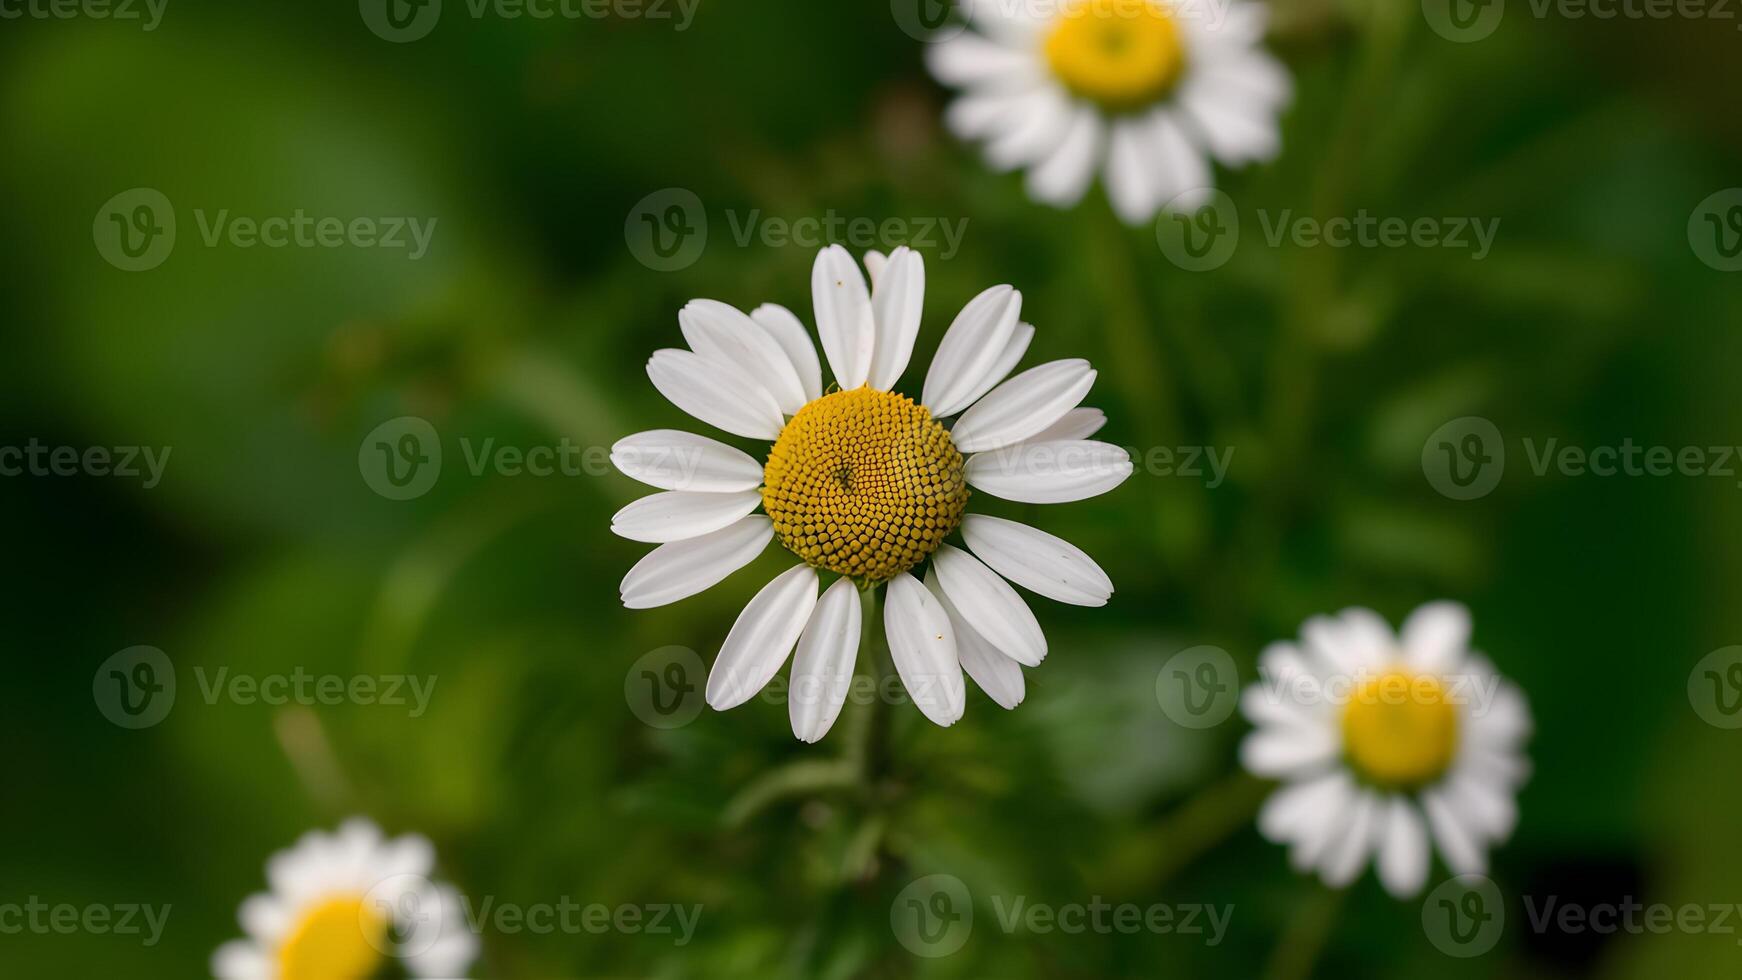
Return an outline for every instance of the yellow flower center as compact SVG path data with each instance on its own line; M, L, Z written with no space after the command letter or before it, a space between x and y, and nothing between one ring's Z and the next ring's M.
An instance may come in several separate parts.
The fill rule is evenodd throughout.
M1406 789L1429 785L1445 773L1454 758L1458 743L1458 712L1438 678L1393 669L1361 685L1343 710L1342 725L1346 753L1352 766L1365 778L1387 788Z
M1185 55L1178 23L1157 0L1076 0L1059 17L1045 40L1045 53L1055 75L1067 89L1114 112L1138 110L1158 101L1172 89L1183 71Z
M362 896L343 896L329 899L307 911L291 930L278 951L278 980L366 980L377 972L383 962L388 922L378 910L368 907Z
M765 468L763 504L783 544L808 564L872 583L886 581L932 554L961 521L968 495L962 458L944 428L910 398L867 387L830 393L806 405L786 424L771 450Z

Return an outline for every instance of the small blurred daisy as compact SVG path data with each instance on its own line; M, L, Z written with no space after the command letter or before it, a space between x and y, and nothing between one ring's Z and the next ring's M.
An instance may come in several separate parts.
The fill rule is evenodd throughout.
M1261 681L1244 691L1241 709L1257 729L1242 743L1242 761L1251 772L1287 782L1264 805L1257 824L1267 839L1292 845L1291 858L1298 871L1316 869L1327 884L1339 888L1353 882L1372 856L1383 886L1396 897L1411 897L1423 887L1430 866L1430 837L1454 874L1483 873L1488 847L1509 837L1518 818L1514 796L1530 771L1521 749L1532 725L1525 699L1483 656L1468 649L1471 627L1468 611L1456 603L1438 602L1419 607L1404 623L1400 636L1369 609L1347 609L1337 617L1316 617L1303 624L1300 645L1279 641L1260 656Z
M781 306L763 305L750 314L713 300L692 300L678 315L689 350L659 350L646 368L655 387L684 412L734 435L773 443L764 463L722 442L672 429L629 435L612 448L612 461L624 474L666 491L640 499L615 515L612 530L628 539L661 544L631 569L620 587L627 608L654 608L702 592L753 560L774 537L800 561L757 593L736 620L710 672L705 700L721 711L750 699L779 671L796 644L789 698L792 731L803 741L818 741L836 721L851 682L862 628L861 590L886 585L884 624L896 668L915 703L937 725L952 725L964 712L963 670L1006 709L1024 699L1022 666L1038 666L1048 649L1038 621L1010 582L1061 602L1103 606L1114 589L1107 575L1082 550L1048 533L1009 520L966 513L971 487L1008 500L1037 504L1075 501L1108 492L1134 470L1125 449L1088 439L1106 420L1097 409L1077 408L1097 376L1086 360L1058 360L1009 377L1035 333L1020 317L1022 295L1008 285L993 286L968 303L942 338L917 402L891 390L905 372L919 330L925 285L922 257L905 247L865 257L872 288L845 249L831 245L816 256L811 283L820 342L836 383L825 391L817 352L799 318ZM819 570L841 576L819 598ZM967 550L944 542L959 528ZM930 561L924 585L912 570Z
M378 826L354 817L332 834L312 831L268 861L266 868L271 892L252 895L241 905L239 919L249 939L228 942L214 953L211 969L220 980L363 980L380 975L391 959L412 977L461 977L477 952L476 939L467 928L458 894L451 886L431 884L435 853L428 839L413 834L385 841Z
M1277 116L1292 97L1292 83L1284 68L1260 46L1266 20L1265 8L1245 0L963 0L971 29L931 44L927 64L939 81L967 92L948 108L945 122L961 139L983 142L988 164L998 171L1026 168L1028 194L1041 203L1063 208L1079 202L1100 167L1114 209L1126 223L1142 224L1171 201L1174 211L1191 212L1207 200L1214 181L1207 156L1230 166L1271 159L1281 150Z

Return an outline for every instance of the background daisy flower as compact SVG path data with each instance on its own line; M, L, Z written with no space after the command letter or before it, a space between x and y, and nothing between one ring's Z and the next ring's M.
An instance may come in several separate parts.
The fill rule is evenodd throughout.
M948 107L945 123L962 139L983 143L988 164L999 171L1027 168L1026 188L1035 201L1063 208L1079 202L1099 167L1114 209L1126 223L1141 224L1170 202L1177 211L1191 211L1205 201L1214 183L1209 157L1231 166L1272 159L1281 149L1277 116L1292 98L1292 82L1285 69L1260 46L1267 17L1262 5L1232 0L976 0L965 4L972 29L932 44L926 63L938 80L965 93Z
M1257 729L1242 743L1241 758L1248 771L1287 783L1267 800L1257 820L1260 831L1270 840L1291 845L1291 861L1298 870L1316 869L1327 884L1340 888L1354 880L1372 856L1383 886L1396 897L1410 897L1422 888L1430 867L1430 837L1453 874L1483 873L1488 846L1509 837L1518 818L1514 796L1530 770L1520 747L1532 725L1525 699L1482 655L1469 650L1470 618L1463 605L1439 601L1416 609L1397 634L1370 609L1349 609L1334 617L1316 617L1303 624L1300 644L1281 642L1268 646L1260 658L1261 681L1245 690L1240 707Z
M276 854L266 863L270 891L250 896L240 907L239 919L249 938L228 942L214 953L210 969L220 980L361 980L379 975L390 959L414 977L461 977L477 953L477 939L466 926L459 895L451 886L431 883L435 858L432 843L417 834L387 840L372 822L353 817L334 833L308 832L291 848Z
M1080 549L1043 531L1009 520L966 513L971 488L1019 503L1063 503L1103 494L1122 483L1134 468L1124 448L1088 439L1106 421L1099 410L1078 407L1097 377L1087 360L1051 361L1009 377L1035 334L1020 318L1022 295L1007 284L989 288L966 304L941 341L917 402L891 390L906 370L920 326L925 283L922 257L906 247L866 257L872 288L844 248L832 245L818 253L811 280L818 334L836 384L825 390L818 356L799 318L780 306L764 305L747 315L721 302L695 299L678 314L688 348L656 351L646 369L656 388L686 413L734 435L773 443L764 462L714 439L675 430L641 432L615 443L611 460L624 474L665 491L628 505L612 519L615 534L661 545L635 565L621 582L622 602L632 609L664 605L705 590L754 559L775 538L800 561L757 592L733 625L709 675L705 699L716 709L734 708L759 692L796 648L789 704L793 732L806 742L822 738L840 713L865 627L858 590L888 589L883 622L895 668L921 712L939 725L952 725L964 711L963 669L999 704L1012 708L1024 698L1020 666L1037 666L1047 653L1045 633L1011 582L1058 601L1099 607L1114 591L1109 577ZM840 576L818 597L819 571ZM958 529L966 549L945 542ZM930 561L923 584L912 569Z

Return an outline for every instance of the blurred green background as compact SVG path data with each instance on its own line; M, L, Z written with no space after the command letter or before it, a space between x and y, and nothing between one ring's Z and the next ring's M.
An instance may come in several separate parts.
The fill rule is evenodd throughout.
M1395 622L1422 600L1456 597L1474 609L1477 645L1526 690L1538 724L1517 835L1493 854L1493 876L1508 895L1709 904L1742 901L1742 733L1705 724L1689 705L1688 673L1705 653L1742 640L1742 493L1736 478L1535 477L1519 440L1708 447L1742 442L1742 280L1699 261L1686 228L1699 201L1742 180L1736 20L1541 18L1517 0L1492 38L1460 45L1434 34L1415 3L1392 0L1277 0L1269 43L1297 79L1277 162L1217 177L1250 225L1231 263L1210 273L1176 269L1148 229L1117 226L1098 190L1070 213L1039 208L939 128L945 98L888 4L702 0L686 30L668 19L475 19L455 0L427 38L396 45L371 34L355 5L241 5L171 0L157 29L96 18L0 20L0 288L8 334L0 369L0 444L172 446L161 485L119 478L2 478L10 618L0 902L171 903L161 944L114 935L0 935L5 976L199 976L272 852L353 812L436 840L445 878L499 902L703 903L693 942L642 934L486 935L478 975L513 977L1736 976L1737 936L1537 934L1512 921L1496 950L1470 961L1442 956L1423 935L1420 903L1389 900L1369 873L1343 897L1300 875L1251 826L1263 787L1237 773L1241 720L1190 731L1158 709L1154 679L1169 655L1198 644L1228 649L1248 681L1257 650L1315 613L1368 604ZM690 297L790 305L808 324L810 248L738 244L732 228L760 215L967 220L959 252L930 248L921 365L962 303L991 283L1015 283L1039 332L1027 361L1091 357L1110 442L1234 449L1226 483L1142 473L1105 498L1046 510L1044 525L1094 554L1120 590L1105 610L1035 602L1053 651L1013 713L971 689L966 720L942 731L898 704L878 745L854 741L854 707L819 746L794 741L783 704L763 700L665 732L640 723L624 699L625 674L642 654L675 643L711 659L742 603L781 561L774 551L707 594L649 613L620 609L616 582L647 547L608 534L609 515L642 490L621 476L472 476L458 444L606 446L631 431L686 424L641 373L652 349L680 344L675 312ZM1179 935L1003 935L986 895L1042 902L1233 903L1221 945ZM1253 216L1287 208L1305 214L1499 219L1494 251L1268 247ZM281 708L202 700L193 670L435 675L427 714L372 704ZM205 247L193 211L257 216L435 217L428 255L382 249ZM891 935L889 905L906 883L932 872L960 876L977 897L975 934L953 957L916 959ZM1495 493L1464 503L1436 494L1420 465L1430 432L1467 414L1492 419L1516 454ZM360 476L357 447L379 423L409 414L440 430L448 463L431 492L407 502L383 499ZM107 722L92 700L97 665L136 643L162 648L180 676L178 703L162 724L133 732ZM93 247L93 217L114 194L155 187L177 207L179 241L161 267L126 273ZM638 201L671 186L697 194L711 225L700 259L669 273L639 263L624 238Z

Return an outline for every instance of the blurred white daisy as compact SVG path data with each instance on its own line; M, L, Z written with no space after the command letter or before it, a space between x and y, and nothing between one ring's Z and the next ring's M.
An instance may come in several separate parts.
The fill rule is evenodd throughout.
M1267 839L1291 845L1291 861L1299 871L1317 870L1327 884L1339 888L1353 881L1372 857L1384 888L1401 899L1421 890L1430 867L1430 837L1453 874L1484 873L1488 847L1509 837L1517 820L1515 796L1530 767L1521 750L1532 724L1525 698L1484 656L1469 649L1471 621L1465 606L1438 601L1416 609L1396 634L1376 613L1350 608L1336 617L1316 617L1303 624L1300 644L1276 642L1260 655L1261 681L1243 692L1242 711L1256 727L1241 746L1242 761L1251 772L1287 783L1267 800L1257 822Z
M966 91L947 108L946 125L962 139L983 143L988 164L999 171L1027 168L1027 191L1036 201L1063 208L1080 201L1099 167L1115 211L1129 224L1146 222L1171 201L1174 211L1191 212L1207 200L1213 185L1209 156L1230 167L1273 158L1281 149L1277 117L1292 97L1292 81L1281 65L1260 46L1266 23L1265 7L1245 0L963 0L971 28L930 44L926 57L931 70L942 83Z
M376 825L356 817L345 822L336 833L309 832L290 849L273 855L266 867L270 892L252 895L240 906L239 919L249 938L225 943L213 956L211 969L220 980L363 980L380 975L391 960L412 977L461 977L477 953L477 941L466 924L458 893L450 886L431 883L435 853L428 839L413 834L386 841Z
M1088 438L1106 421L1100 410L1078 407L1097 375L1085 360L1058 360L1010 376L1035 333L1020 317L1022 295L1007 284L988 289L967 304L942 338L917 402L891 390L906 370L921 321L925 274L920 254L905 248L865 257L872 288L845 249L831 245L816 256L811 283L820 343L836 383L825 390L817 352L799 318L781 306L763 305L750 314L713 300L692 300L678 315L688 350L658 350L646 368L655 388L688 414L736 436L772 443L764 462L719 441L680 431L656 430L627 437L612 447L612 462L626 475L666 491L637 500L613 517L615 534L659 545L622 580L621 599L630 609L660 606L706 590L755 558L775 537L799 562L761 589L740 614L716 659L706 686L707 703L723 711L757 695L796 647L788 699L794 735L814 743L834 724L852 681L863 617L860 591L886 586L883 620L894 663L911 697L929 719L947 727L964 714L963 669L999 704L1013 708L1025 695L1020 665L1038 666L1048 649L1040 624L1010 582L1065 603L1102 606L1114 591L1108 576L1082 550L1048 533L1012 521L965 513L972 487L993 496L1027 503L1061 503L1096 496L1121 484L1134 469L1125 449ZM819 597L819 571L840 576ZM967 549L945 543L959 529ZM912 571L929 560L925 585Z

